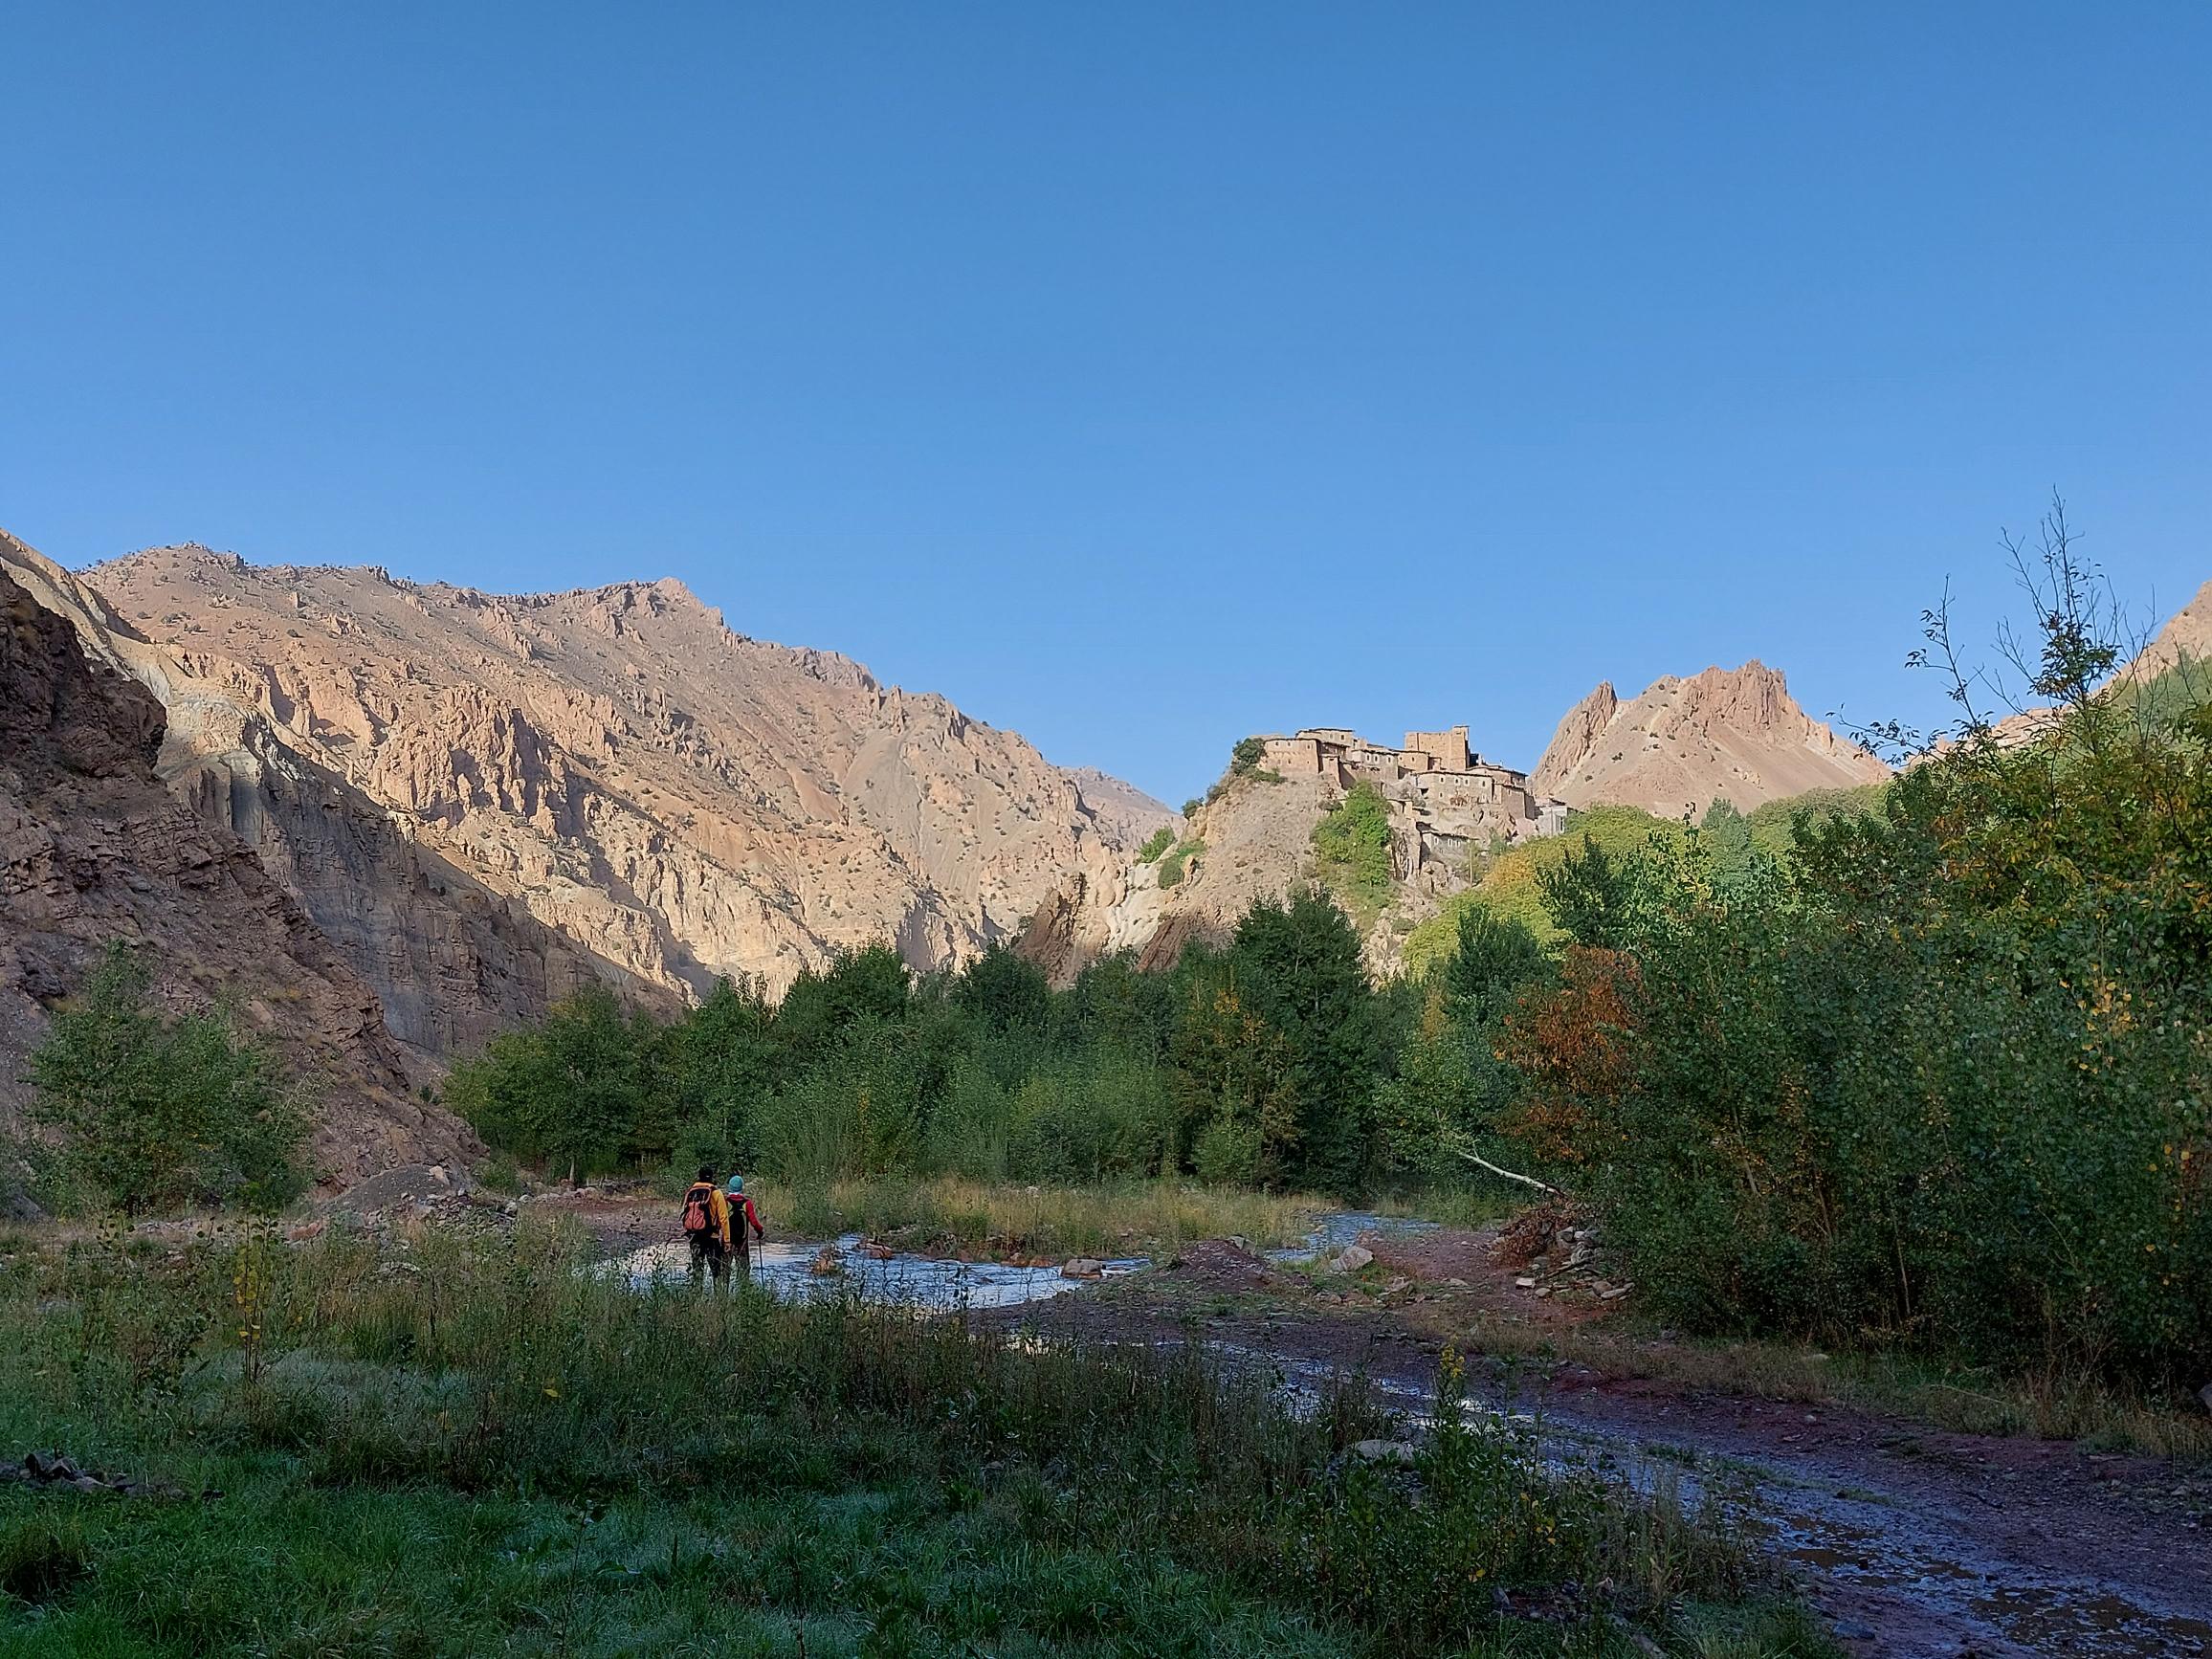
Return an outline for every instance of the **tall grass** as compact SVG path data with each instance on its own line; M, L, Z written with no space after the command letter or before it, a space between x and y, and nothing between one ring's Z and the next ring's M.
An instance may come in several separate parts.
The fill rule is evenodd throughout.
M1493 1586L1569 1611L1574 1651L1635 1652L1629 1625L1674 1641L1688 1601L1738 1604L1757 1588L1742 1555L1700 1526L1581 1480L1555 1480L1515 1438L1449 1421L1411 1469L1377 1467L1348 1449L1391 1426L1360 1387L1338 1387L1309 1418L1287 1413L1262 1377L1225 1368L1193 1345L1159 1352L1008 1341L955 1320L850 1304L630 1292L580 1272L581 1255L549 1229L483 1242L428 1230L387 1249L336 1237L292 1251L229 1243L139 1264L109 1250L17 1256L0 1289L0 1437L223 1497L86 1502L78 1493L0 1487L0 1560L11 1564L0 1652L705 1652L799 1653L1404 1653L1558 1649L1559 1632L1500 1610ZM234 1314L249 1282L258 1333L241 1339Z
M785 1232L815 1237L852 1229L918 1249L1049 1255L1129 1256L1167 1252L1198 1240L1242 1237L1255 1249L1300 1243L1328 1204L1317 1198L1207 1186L1182 1181L1132 1181L1075 1187L990 1183L955 1177L921 1178L877 1177L802 1186L765 1183L756 1201Z

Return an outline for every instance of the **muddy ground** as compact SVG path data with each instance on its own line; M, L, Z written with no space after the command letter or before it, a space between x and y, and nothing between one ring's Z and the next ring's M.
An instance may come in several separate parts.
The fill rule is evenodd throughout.
M1559 1463L1593 1466L1648 1490L1671 1488L1692 1506L1709 1498L1784 1566L1851 1650L1921 1659L2212 1655L2212 1470L2138 1456L2094 1453L2068 1443L1966 1435L1857 1410L1701 1392L1664 1380L1609 1378L1578 1364L1482 1358L1478 1329L1503 1316L1559 1330L1608 1317L1614 1307L1587 1294L1537 1296L1525 1272L1494 1263L1494 1234L1440 1229L1414 1239L1360 1238L1376 1261L1360 1277L1370 1286L1407 1282L1382 1296L1336 1289L1330 1276L1288 1269L1230 1244L1198 1246L1175 1264L1087 1294L989 1316L1051 1333L1161 1342L1196 1339L1279 1369L1292 1387L1339 1370L1359 1371L1418 1411L1432 1392L1439 1354L1448 1339L1469 1351L1471 1379L1487 1405L1525 1422Z
M1427 1407L1445 1343L1461 1347L1481 1404L1525 1426L1550 1459L1717 1509L1783 1566L1851 1651L1911 1659L2010 1659L2022 1655L2126 1659L2212 1654L2212 1468L2024 1438L1969 1435L1860 1410L1702 1391L1673 1381L1608 1376L1571 1361L1485 1355L1482 1335L1508 1320L1537 1338L1613 1319L1627 1305L1586 1273L1558 1273L1568 1246L1535 1263L1498 1243L1497 1229L1360 1233L1373 1263L1355 1274L1333 1274L1222 1241L1197 1245L1148 1272L1025 1306L971 1310L974 1320L1091 1339L1169 1344L1199 1340L1233 1361L1271 1368L1290 1390L1316 1388L1338 1372L1358 1372L1417 1414ZM615 1253L667 1237L668 1218L622 1199L558 1201Z

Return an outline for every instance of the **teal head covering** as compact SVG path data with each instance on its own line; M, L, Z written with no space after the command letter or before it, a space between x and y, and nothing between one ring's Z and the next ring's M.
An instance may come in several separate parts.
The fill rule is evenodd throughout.
M743 1190L743 1182L741 1176L733 1173L727 1183L727 1192L732 1195L741 1194Z

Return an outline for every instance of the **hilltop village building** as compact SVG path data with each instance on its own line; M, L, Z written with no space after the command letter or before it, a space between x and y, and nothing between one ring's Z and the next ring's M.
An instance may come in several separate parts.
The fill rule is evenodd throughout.
M1461 724L1440 731L1408 731L1401 747L1373 742L1345 728L1306 728L1287 737L1265 737L1259 766L1288 777L1318 777L1340 791L1365 782L1392 807L1396 875L1422 885L1442 886L1465 875L1472 854L1501 840L1509 843L1558 832L1565 827L1565 804L1532 793L1526 774L1483 759L1470 748L1468 726Z

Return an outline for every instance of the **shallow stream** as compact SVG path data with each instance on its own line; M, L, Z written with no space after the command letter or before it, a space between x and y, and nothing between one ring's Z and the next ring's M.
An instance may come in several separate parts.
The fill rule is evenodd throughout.
M864 1300L949 1311L1007 1307L1041 1301L1077 1289L1087 1281L1065 1276L1060 1266L1016 1267L991 1262L962 1262L902 1252L877 1257L860 1233L847 1233L830 1244L769 1242L753 1248L750 1276L785 1300L799 1300L817 1295L857 1294ZM690 1269L689 1244L671 1242L648 1246L609 1264L607 1271L639 1288L687 1281ZM1101 1277L1121 1277L1150 1265L1143 1258L1103 1261ZM825 1248L833 1250L837 1272L816 1272L816 1261Z

